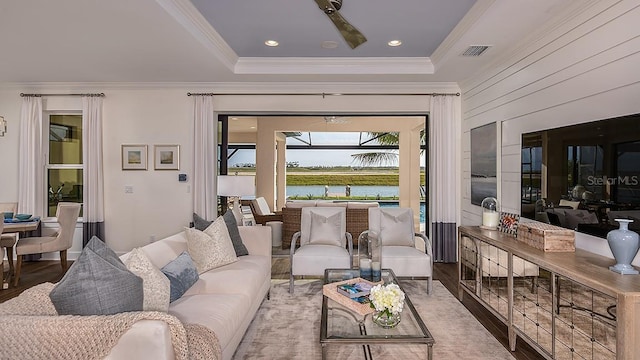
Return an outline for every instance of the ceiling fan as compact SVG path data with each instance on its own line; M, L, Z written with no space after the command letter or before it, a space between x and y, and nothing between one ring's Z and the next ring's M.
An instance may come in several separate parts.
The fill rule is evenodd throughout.
M366 37L346 20L339 12L341 8L343 0L315 0L320 8L330 19L334 24L348 45L353 49L367 41Z

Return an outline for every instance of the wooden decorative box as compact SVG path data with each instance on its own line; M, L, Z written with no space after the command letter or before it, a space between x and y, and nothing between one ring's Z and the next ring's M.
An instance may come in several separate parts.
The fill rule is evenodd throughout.
M519 223L516 239L525 243L530 246L546 252L575 252L575 232L572 230L540 222Z

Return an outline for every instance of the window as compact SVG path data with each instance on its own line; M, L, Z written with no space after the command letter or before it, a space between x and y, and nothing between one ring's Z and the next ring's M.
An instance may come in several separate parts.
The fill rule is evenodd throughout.
M58 201L83 203L83 181L82 114L50 114L46 117L48 121L44 129L48 129L47 144L47 160L45 172L45 182L47 187L46 216L55 217Z

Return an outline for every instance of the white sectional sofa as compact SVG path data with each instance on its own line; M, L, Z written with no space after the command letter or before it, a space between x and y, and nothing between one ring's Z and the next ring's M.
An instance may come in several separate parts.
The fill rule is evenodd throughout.
M271 231L269 227L255 226L239 228L242 240L250 255L239 256L237 262L210 270L200 275L199 279L182 297L170 304L169 314L174 315L185 324L198 324L206 326L215 333L220 343L223 360L231 359L253 318L270 288L271 268ZM156 360L173 359L174 355L169 327L166 323L158 320L143 320L137 322L123 335L112 349L107 359L151 359ZM156 267L161 268L188 249L185 231L142 247L144 252ZM129 256L126 254L120 257L123 261Z

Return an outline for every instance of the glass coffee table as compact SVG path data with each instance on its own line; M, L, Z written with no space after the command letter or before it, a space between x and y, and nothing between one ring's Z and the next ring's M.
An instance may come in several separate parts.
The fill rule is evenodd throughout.
M398 345L411 344L426 345L427 359L432 360L432 347L435 341L422 320L405 291L405 304L401 316L401 321L395 328L385 329L373 323L372 314L362 315L349 309L328 297L323 295L320 342L322 347L322 358L326 359L329 346L350 345L362 345L365 359L372 359L371 345L382 345L389 344ZM325 284L359 277L359 269L326 269L324 277ZM391 269L382 269L382 279L385 284L396 283L402 288Z

